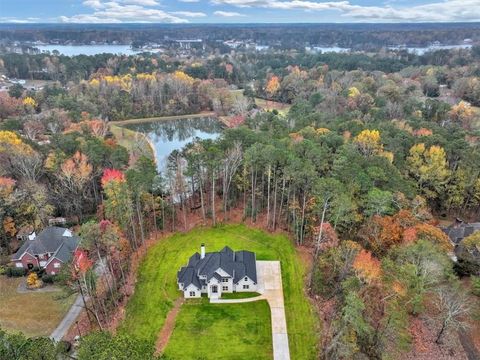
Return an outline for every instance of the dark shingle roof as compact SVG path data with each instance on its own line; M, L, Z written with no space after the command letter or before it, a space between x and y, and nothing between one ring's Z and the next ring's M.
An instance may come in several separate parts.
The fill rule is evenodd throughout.
M460 243L464 238L468 236L477 231L480 231L480 223L461 223L463 224L447 227L442 229L449 237L452 242L456 244Z
M255 254L249 251L239 251L235 252L227 246L218 252L206 253L202 260L200 255L196 253L190 257L189 261L187 266L181 268L177 275L178 282L183 284L184 288L193 283L198 289L205 282L198 277L205 276L207 281L214 277L221 282L222 276L216 271L221 269L225 272L237 282L246 276L256 283L257 281Z
M247 251L237 251L235 254L235 258L237 262L240 262L244 264L245 268L245 275L249 277L252 281L257 282L256 263L255 255L253 252Z
M48 227L43 230L32 240L27 240L13 256L12 259L17 260L21 257L23 253L27 252L33 256L48 253L53 253L55 257L64 262L68 261L71 257L73 252L77 247L80 241L79 237L71 233L70 230L64 228L51 226L53 227Z

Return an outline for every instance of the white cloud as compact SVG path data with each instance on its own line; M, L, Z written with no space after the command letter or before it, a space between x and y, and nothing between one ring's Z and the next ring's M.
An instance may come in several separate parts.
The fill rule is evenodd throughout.
M187 17L193 17L191 18L199 17L203 17L207 16L205 13L201 12L180 11L179 11L174 11L176 12L171 12L171 14Z
M196 3L200 1L201 0L179 0L180 2L189 3Z
M188 20L177 16L156 8L151 7L158 5L158 1L154 0L117 0L113 1L87 0L82 3L93 9L93 12L88 14L79 14L71 16L60 16L59 21L67 23L108 23L131 22L152 22L175 23L187 23Z
M217 16L226 17L237 17L246 16L243 14L241 14L237 12L219 11L215 11L213 14Z
M292 0L288 1L272 0L211 0L211 3L221 5L229 5L241 8L262 8L286 10L307 10L312 11L335 10L340 12L342 17L363 21L414 22L457 21L480 21L480 0L452 0L438 1L420 5L400 6L387 5L381 6L364 6L351 4L350 1L326 2L318 2L307 0Z
M155 6L159 5L159 2L155 0L120 0L122 3L127 4L145 6Z

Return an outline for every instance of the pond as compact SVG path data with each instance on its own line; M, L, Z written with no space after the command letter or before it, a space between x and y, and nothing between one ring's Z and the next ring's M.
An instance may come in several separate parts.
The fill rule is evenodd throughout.
M219 136L223 129L223 125L215 118L211 117L197 118L190 118L186 117L181 119L158 121L127 125L125 126L129 129L143 133L148 137L154 148L157 162L157 168L160 173L165 171L168 156L175 150L181 150L187 144L191 142L196 138L205 139L215 139Z

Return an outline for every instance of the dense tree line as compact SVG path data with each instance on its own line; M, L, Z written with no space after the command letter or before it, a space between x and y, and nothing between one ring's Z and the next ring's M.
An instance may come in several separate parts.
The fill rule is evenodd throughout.
M193 216L213 225L231 220L234 211L242 212L244 221L263 222L268 230L288 230L296 244L311 248L314 266L308 280L308 291L331 305L335 310L327 319L321 356L328 359L360 357L379 358L390 351L406 351L410 342L409 321L420 315L429 315L426 303L429 299L439 315L434 319L437 343L441 343L447 333L464 326L463 320L469 313L468 296L458 282L457 273L479 276L478 235L470 236L455 250L459 262L454 266L450 258L454 250L447 236L437 227L436 218L460 216L474 219L480 207L480 151L478 137L478 53L455 51L419 57L402 54L380 56L328 54L277 57L268 61L267 56L223 58L210 62L223 71L218 80L202 75L201 65L190 64L174 71L116 73L108 66L64 87L57 85L35 92L16 87L0 95L0 192L1 248L5 254L16 249L15 233L26 224L41 229L51 215L63 215L79 226L82 252L62 274L61 281L70 289L82 293L91 325L104 330L112 312L124 298L132 258L153 232L185 230ZM107 120L208 110L235 117L235 123L216 140L196 140L169 156L166 171L159 175L149 154L120 146ZM130 348L133 359L152 350L128 339L101 332L87 336L78 353L90 358L105 343L113 343L119 349ZM292 104L288 112L260 111L253 106L253 96L265 97L267 104L279 101ZM243 81L248 80L242 96L229 91L227 84ZM98 262L104 263L104 273L95 272ZM470 59L468 64L458 63L464 57Z
M84 26L72 24L30 24L26 25L18 24L2 24L0 31L0 38L11 41L37 41L48 42L52 40L80 44L115 42L127 44L136 43L156 42L160 39L193 39L200 38L206 41L211 47L218 47L216 40L229 40L233 38L243 40L252 40L265 44L292 49L309 44L328 45L337 44L342 47L371 48L377 48L388 45L396 45L425 46L435 41L439 41L450 44L457 44L468 38L475 40L479 39L479 26L475 23L465 23L457 24L453 23L429 24L284 24L213 25L177 24L173 25L163 24L90 24L87 30Z

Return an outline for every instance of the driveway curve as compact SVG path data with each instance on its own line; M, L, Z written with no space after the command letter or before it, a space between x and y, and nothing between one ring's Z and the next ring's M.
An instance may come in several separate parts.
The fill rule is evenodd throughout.
M274 360L290 360L287 328L285 312L283 291L280 262L278 261L257 261L256 264L258 284L258 291L261 295L256 297L240 299L211 299L211 303L242 303L263 300L267 300L269 304L271 312L273 352L273 356Z

